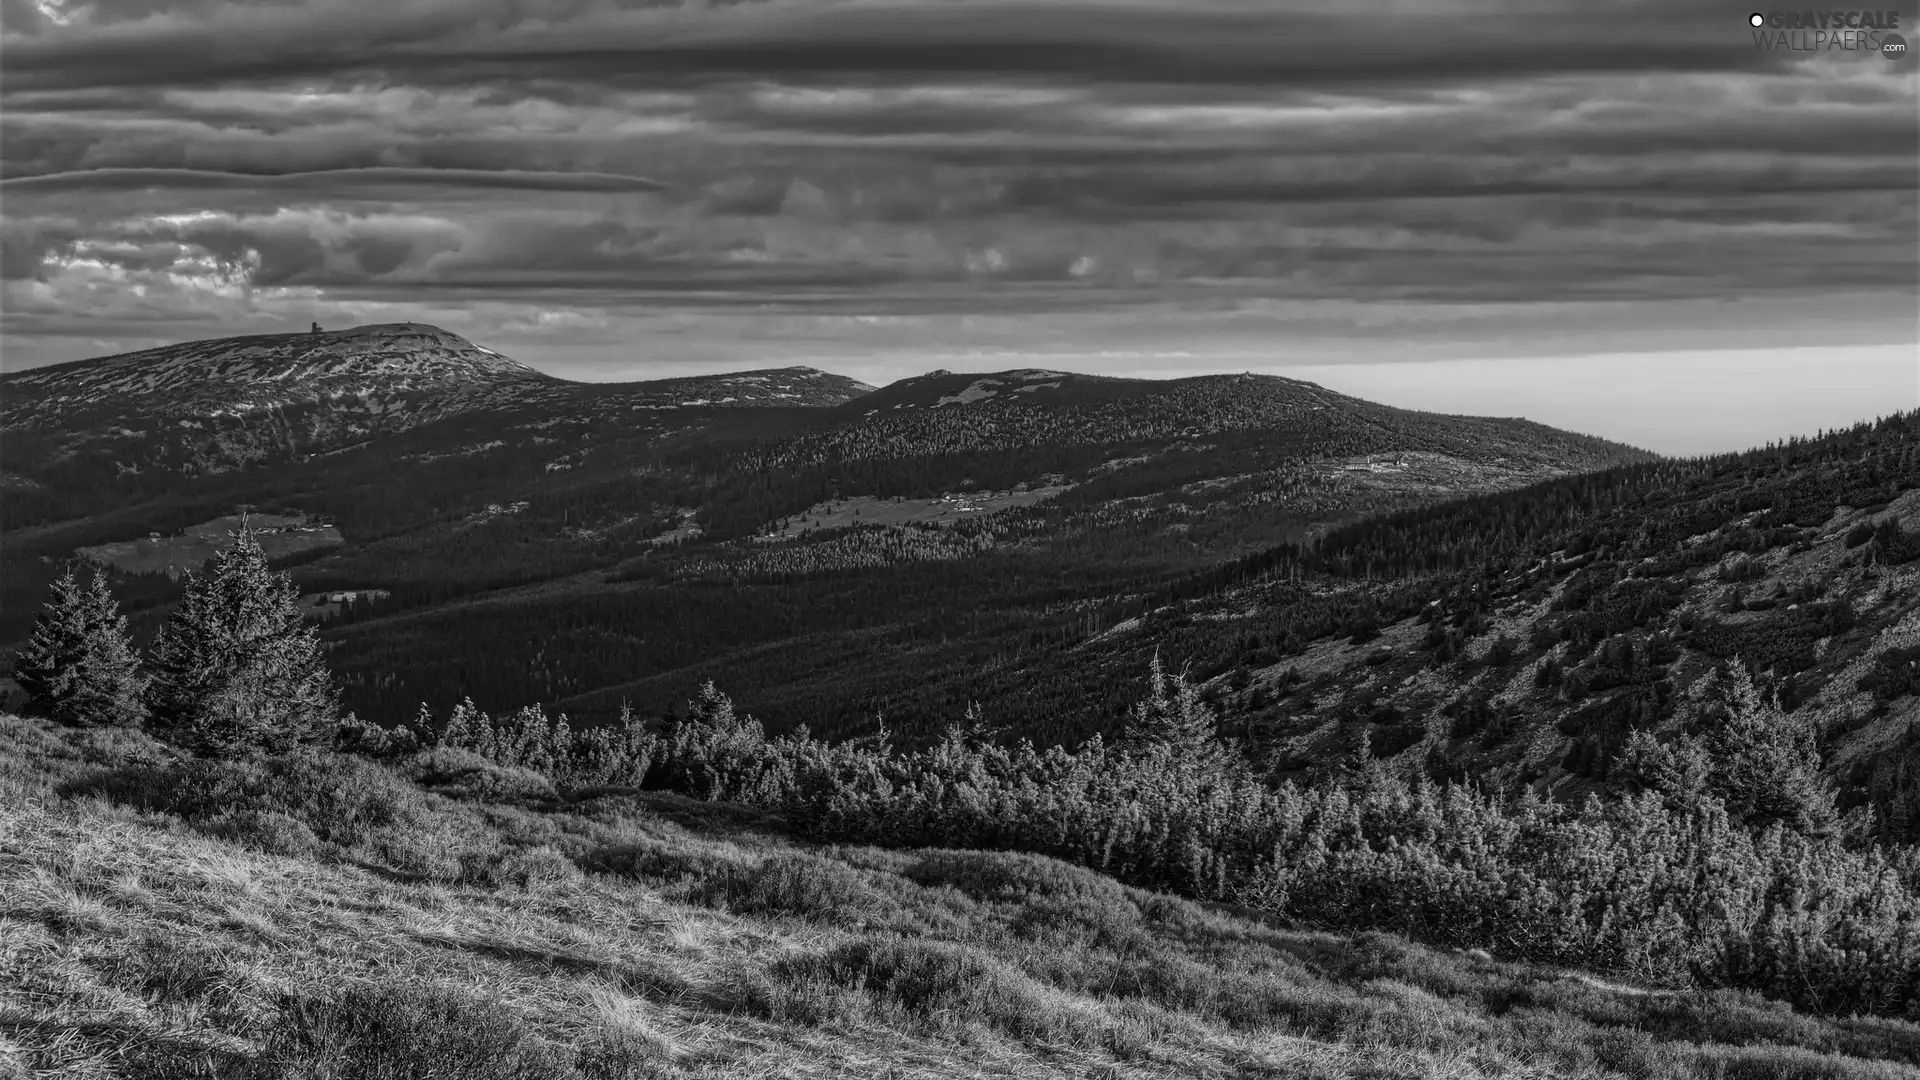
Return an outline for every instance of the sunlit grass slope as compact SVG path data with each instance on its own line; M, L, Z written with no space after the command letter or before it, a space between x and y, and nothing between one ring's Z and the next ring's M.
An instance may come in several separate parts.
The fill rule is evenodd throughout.
M1679 994L1368 935L1354 938L1279 926L1137 889L1056 860L1012 853L808 847L781 836L777 820L744 808L652 793L602 790L560 799L543 778L442 748L395 768L319 753L278 771L268 800L245 764L183 764L140 733L71 730L0 717L0 1075L175 1078L960 1077L1920 1077L1920 1025L1894 1020L1812 1018L1743 994Z

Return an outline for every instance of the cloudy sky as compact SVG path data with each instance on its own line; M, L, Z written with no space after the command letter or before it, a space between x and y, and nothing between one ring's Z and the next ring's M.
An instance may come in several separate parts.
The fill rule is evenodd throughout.
M1673 451L1757 441L1919 403L1916 69L1862 48L1759 49L1747 20L1757 0L1636 2L1235 0L278 0L0 0L0 341L7 370L193 338L387 321L431 321L568 378L614 379L805 362L878 382L938 367L981 370L1042 362L1117 373L1271 369L1398 403L1531 416L1611 435L1681 423L1715 402L1741 414ZM1913 0L1900 2L1900 30L1920 40Z

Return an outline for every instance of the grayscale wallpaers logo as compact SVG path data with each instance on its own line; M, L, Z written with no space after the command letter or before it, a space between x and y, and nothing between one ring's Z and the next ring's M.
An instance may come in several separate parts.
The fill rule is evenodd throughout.
M1791 12L1753 13L1749 18L1756 49L1789 52L1877 52L1891 61L1905 59L1908 52L1906 40L1898 33L1901 13L1894 11L1836 10L1804 10Z

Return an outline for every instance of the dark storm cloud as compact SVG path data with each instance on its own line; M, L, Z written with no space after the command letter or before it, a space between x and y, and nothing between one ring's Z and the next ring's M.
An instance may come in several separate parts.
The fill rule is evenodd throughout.
M1246 155L1281 156L1296 152L1523 153L1528 155L1594 153L1630 155L1668 151L1772 151L1815 154L1908 156L1920 148L1920 135L1902 112L1899 86L1837 87L1861 100L1713 101L1698 104L1716 117L1711 127L1659 100L1596 103L1593 84L1535 85L1526 112L1491 115L1440 101L1411 102L1404 112L1334 122L1323 97L1239 92L1214 98L1214 106L1297 111L1292 122L1237 129L1196 118L1195 127L1156 133L1151 143L1124 121L1129 104L1105 88L1094 101L1011 106L982 103L913 100L807 105L731 96L704 109L705 120L811 146L912 151L952 161L983 164L995 159L1040 164L1091 159L1103 162L1197 154L1215 158ZM1278 133L1311 137L1305 148L1274 142Z
M1148 296L1414 298L1464 304L1718 296L1911 284L1919 146L1913 78L1872 55L1792 56L1754 48L1743 10L1720 2L1303 4L1192 0L980 2L791 0L716 6L512 0L214 2L6 0L0 119L0 262L10 329L208 317L406 301L536 308L499 318L568 333L620 311L783 308L937 312L1095 309Z
M333 7L234 7L204 21L164 18L107 25L90 35L41 34L16 42L0 84L14 90L120 86L204 86L268 78L317 78L404 69L416 81L447 82L544 76L635 85L708 81L725 76L834 83L866 77L908 82L942 78L1157 82L1215 85L1413 84L1589 72L1715 71L1765 67L1776 60L1725 28L1737 16L1720 3L1427 5L1413 12L1357 4L1337 14L1309 5L1132 4L1091 8L1085 3L784 3L691 13L601 9L552 22L538 4L384 5L343 20Z
M338 196L353 188L401 188L418 185L529 191L611 193L659 192L669 187L647 178L607 174L440 168L365 167L270 174L158 168L108 168L0 179L0 192L135 190L166 188L182 191L203 190L269 191L310 196Z
M639 190L650 182L604 166L605 154L594 140L573 135L543 139L536 134L516 142L511 131L430 130L417 135L401 135L370 121L287 125L288 131L266 132L245 121L223 125L163 119L81 121L68 117L52 120L16 111L0 122L0 156L8 179L97 170L177 170L182 186L206 186L190 173L233 173L270 177L274 175L390 171L402 183L405 170L440 170L459 182L478 182L480 173L512 173L502 184L520 183L512 177L563 172L622 177L618 182L586 178L580 185L601 184L601 190ZM172 186L163 176L159 186Z
M1026 179L1012 186L1012 203L1024 207L1066 208L1083 205L1152 209L1212 203L1275 204L1449 198L1501 199L1522 196L1616 193L1716 195L1911 190L1920 182L1920 170L1913 161L1876 159L1847 169L1775 168L1766 170L1681 168L1621 169L1595 174L1544 168L1531 161L1479 161L1447 163L1418 158L1375 162L1350 175L1301 180L1282 176L1233 176L1229 170L1202 173L1193 171L1137 172L1131 174L1087 173L1071 178Z

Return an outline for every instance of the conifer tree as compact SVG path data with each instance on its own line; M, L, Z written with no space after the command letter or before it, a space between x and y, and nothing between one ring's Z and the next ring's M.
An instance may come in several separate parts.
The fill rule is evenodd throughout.
M1124 743L1141 748L1164 746L1182 757L1201 762L1215 762L1225 759L1225 749L1216 737L1217 716L1201 698L1199 690L1182 675L1168 674L1156 650L1150 664L1147 697L1136 704L1125 730Z
M34 635L16 659L15 677L29 696L27 709L66 725L136 726L147 716L142 698L146 681L104 573L96 569L88 586L80 586L71 565L51 587L51 597L36 620Z
M1703 746L1713 764L1713 784L1733 815L1756 827L1778 822L1803 833L1822 834L1830 832L1837 820L1832 792L1821 773L1815 733L1804 718L1787 715L1762 696L1743 664L1733 664L1730 669L1716 672L1709 693L1712 706Z
M743 722L737 715L730 697L717 689L713 681L709 679L702 682L698 690L698 696L688 703L686 723L721 733L730 733L742 726Z
M708 680L701 684L697 697L688 703L685 714L674 718L668 726L654 783L704 799L738 798L742 773L755 771L759 752L767 745L763 727L754 719L738 715L730 698Z
M315 632L297 606L298 591L287 574L273 572L253 532L243 525L232 548L217 555L211 575L187 575L185 595L155 642L150 661L154 673L148 699L156 727L171 741L199 752L223 755L284 751L298 744L325 741L339 725L339 702Z

